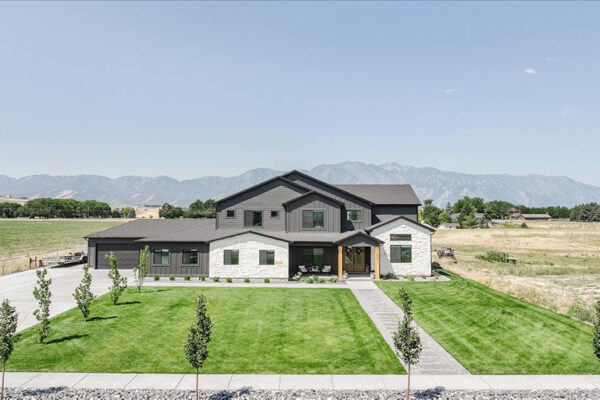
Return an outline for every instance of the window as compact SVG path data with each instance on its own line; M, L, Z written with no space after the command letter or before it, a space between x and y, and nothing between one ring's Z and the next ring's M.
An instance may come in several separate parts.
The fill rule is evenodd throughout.
M197 265L198 263L198 249L183 249L182 252L182 264L193 265Z
M273 250L259 250L259 264L262 265L274 265L275 263L275 254Z
M169 259L169 249L154 249L153 252L153 264L158 265L168 265L170 264Z
M324 248L303 248L303 254L302 261L304 265L313 266L324 266Z
M347 213L347 220L352 221L361 221L361 210L348 210Z
M227 218L234 218L235 216L235 210L227 210L226 215Z
M324 211L304 210L302 212L302 229L324 229Z
M244 227L262 227L262 211L258 211L246 210L244 212Z
M274 218L279 217L279 211L277 210L272 210L271 213L271 217Z
M390 261L393 263L408 263L412 262L412 246L402 246L394 245L390 247Z
M224 250L224 265L238 265L239 263L239 250Z
M390 241L411 241L411 234L390 234Z

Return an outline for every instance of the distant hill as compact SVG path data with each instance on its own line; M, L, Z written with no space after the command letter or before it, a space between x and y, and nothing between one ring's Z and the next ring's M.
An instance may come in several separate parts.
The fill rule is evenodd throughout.
M323 164L303 172L330 183L410 183L421 200L431 198L439 206L445 205L447 201L453 202L466 195L482 197L486 200L504 200L528 206L564 205L569 206L589 202L600 202L600 187L584 184L563 176L486 174L482 175L458 173L430 168L419 168L397 164L392 162L378 165L355 162L345 162L337 164ZM197 199L218 198L235 192L284 172L270 169L258 168L233 177L206 176L194 179L180 180L165 176L153 177L125 176L114 179L96 175L53 176L45 175L34 175L16 179L0 175L0 194L18 197L36 198L41 197L73 198L79 200L93 199L111 204L127 204L131 205L173 203L183 207Z

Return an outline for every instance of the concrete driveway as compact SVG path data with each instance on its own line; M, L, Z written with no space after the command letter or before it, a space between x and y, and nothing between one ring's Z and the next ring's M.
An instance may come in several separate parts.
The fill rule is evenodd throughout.
M35 270L30 270L0 277L0 301L6 298L16 307L19 314L19 320L18 331L23 330L38 323L33 314L38 305L33 295L33 291L37 278ZM48 270L48 276L53 279L50 288L52 294L51 317L77 306L72 294L83 276L82 264L68 267L52 268ZM92 277L92 292L97 296L107 293L110 282L108 278L108 270L90 270ZM129 285L133 283L131 270L120 270L121 274L127 277Z

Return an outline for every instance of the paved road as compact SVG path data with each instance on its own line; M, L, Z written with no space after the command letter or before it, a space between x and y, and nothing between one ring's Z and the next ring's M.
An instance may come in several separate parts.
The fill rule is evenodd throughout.
M384 338L393 350L393 333L397 330L398 322L403 316L402 310L384 293L371 281L348 281L347 284L369 316L373 321L384 337ZM411 373L422 375L466 375L470 373L431 337L424 330L419 327L419 331L423 348L421 356L418 364L411 367Z
M335 390L406 390L406 375L243 375L200 375L200 387L204 390L238 390L244 388L259 390L292 390L296 389ZM181 374L124 374L52 373L8 372L6 376L6 386L17 388L44 388L59 387L105 389L170 389L191 390L195 389L195 375ZM546 390L569 389L596 389L600 387L600 375L565 375L561 376L533 375L415 375L411 377L411 388L419 390L433 389L442 387L447 390Z
M19 316L18 330L23 330L38 323L33 314L38 305L33 295L33 290L37 279L35 270L30 270L0 277L0 300L7 298L17 309ZM77 306L72 295L82 276L82 265L49 269L48 276L53 280L50 287L52 294L51 317ZM110 283L107 274L108 270L91 270L92 277L92 291L97 296L107 293ZM121 271L130 281L132 278L131 271Z

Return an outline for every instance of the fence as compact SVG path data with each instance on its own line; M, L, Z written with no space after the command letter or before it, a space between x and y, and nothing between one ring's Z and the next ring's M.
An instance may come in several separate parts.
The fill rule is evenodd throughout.
M27 270L34 269L40 266L46 266L45 260L56 258L77 252L86 251L87 249L85 245L74 245L66 247L66 248L43 252L29 253L17 255L16 256L10 255L5 258L0 258L0 274L3 275Z

